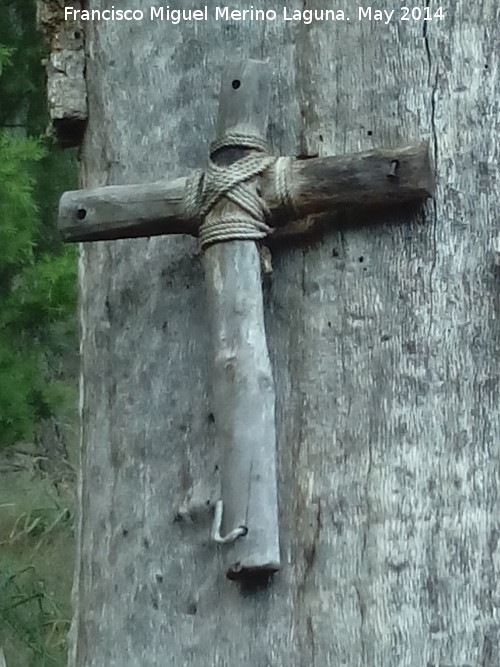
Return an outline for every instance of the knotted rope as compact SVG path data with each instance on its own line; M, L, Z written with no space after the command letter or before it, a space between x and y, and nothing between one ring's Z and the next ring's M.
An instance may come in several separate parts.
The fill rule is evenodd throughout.
M252 185L252 181L274 165L276 192L283 207L293 211L294 207L291 192L290 158L284 157L277 158L271 155L267 142L254 135L233 133L226 135L211 145L211 156L221 148L235 147L251 149L257 152L246 156L226 167L217 166L210 158L208 169L204 172L196 171L187 181L184 203L186 216L200 220L199 233L202 248L215 243L233 240L259 240L272 233L273 229L267 223L270 217L270 211L265 201ZM215 205L224 197L237 206L237 210L206 218Z

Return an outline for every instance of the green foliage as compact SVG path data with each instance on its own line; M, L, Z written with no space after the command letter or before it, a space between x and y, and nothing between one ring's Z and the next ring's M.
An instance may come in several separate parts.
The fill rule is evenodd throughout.
M36 31L34 2L30 0L3 0L0 28L0 193L0 349L0 450L26 438L30 438L38 421L54 414L66 394L65 385L49 365L55 349L61 349L61 340L54 336L54 328L58 323L73 321L76 304L76 271L75 248L63 248L55 229L56 203L61 190L75 187L75 156L64 154L40 136L46 124L44 77L40 63L42 52L42 40ZM74 326L63 335L72 337L74 349L76 345Z
M41 62L44 55L44 46L43 41L37 31L35 0L0 0L0 44L5 56L0 53L0 59L4 66L0 82L0 127L6 127L20 124L33 136L43 133L46 122L46 109L44 91L44 74ZM7 60L11 65L7 74Z
M33 167L45 155L39 143L33 139L17 137L4 131L0 136L0 219L4 222L0 227L0 290L3 306L0 312L0 448L12 445L32 432L38 419L49 416L60 402L62 394L60 383L50 379L45 369L47 333L52 324L71 317L75 308L75 262L74 249L67 248L57 254L40 253L36 239L40 224L34 197Z
M26 450L9 452L1 457L2 469L0 488L0 645L3 649L8 667L66 667L66 636L72 611L70 600L74 546L74 517L72 508L74 500L72 489L60 483L57 490L52 483L52 477L38 468L36 449L26 446ZM11 465L11 472L5 472Z
M76 252L74 247L62 247L55 225L57 201L62 191L76 188L76 161L73 151L62 152L44 136L47 123L43 41L37 30L35 0L0 0L0 450L24 440L31 440L38 421L53 415L60 416L63 402L72 390L67 381L66 363L74 364L76 353L75 313L76 307ZM9 667L61 667L66 664L66 635L69 625L70 564L73 555L72 513L56 503L50 508L44 499L35 500L34 489L42 490L42 482L30 474L18 479L18 472L9 489L9 474L3 472L0 484L0 645L4 648ZM39 473L37 444L25 446L28 458ZM20 454L17 449L4 455L6 461Z
M38 143L31 139L20 139L4 131L0 135L0 218L4 222L0 227L0 284L4 285L5 278L19 263L31 261L32 255L33 235L37 223L35 203L33 199L33 189L32 164L42 158L42 151Z
M3 68L6 64L7 65L11 64L11 58L13 51L12 49L4 46L0 45L0 75L2 74Z
M49 325L70 317L75 307L75 255L74 248L67 248L58 255L43 254L36 261L28 262L24 265L23 271L18 273L10 291L9 297L6 301L4 312L0 317L1 326L33 335L43 338L44 333Z
M14 639L28 651L31 657L25 667L59 667L65 663L66 641L66 635L69 625L69 620L62 618L61 612L52 596L45 591L42 581L37 578L35 569L30 567L19 571L0 570L0 625L9 630Z

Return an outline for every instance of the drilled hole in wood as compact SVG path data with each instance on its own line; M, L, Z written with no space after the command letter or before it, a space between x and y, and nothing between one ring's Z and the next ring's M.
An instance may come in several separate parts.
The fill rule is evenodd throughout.
M186 613L189 615L196 615L197 611L197 605L194 603L190 603L187 607Z
M77 219L80 220L86 219L85 218L87 213L85 209L81 208L80 207L77 211Z
M232 81L232 88L236 90L236 89L240 88L241 84L240 80L236 79Z

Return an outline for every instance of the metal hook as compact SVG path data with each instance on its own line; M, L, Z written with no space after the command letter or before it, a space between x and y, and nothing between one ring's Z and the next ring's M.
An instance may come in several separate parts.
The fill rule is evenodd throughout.
M226 536L222 536L220 532L222 523L223 507L223 501L220 500L215 503L214 518L212 528L212 539L217 543L222 544L226 544L234 541L238 538L247 534L248 532L248 528L244 526L240 526L230 531Z

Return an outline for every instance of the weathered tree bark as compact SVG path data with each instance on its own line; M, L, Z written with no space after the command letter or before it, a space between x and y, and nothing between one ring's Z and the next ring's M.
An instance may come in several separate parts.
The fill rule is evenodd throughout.
M196 240L182 236L93 244L82 249L80 267L82 339L82 464L81 509L71 664L79 667L176 665L397 667L497 665L500 659L499 445L498 300L499 280L490 252L498 224L498 10L493 0L457 1L442 22L358 22L355 7L350 22L197 23L197 27L158 22L89 24L87 72L90 118L83 154L84 187L172 178L204 164L215 122L220 75L229 53L268 58L276 65L270 136L275 154L345 153L429 139L436 163L437 193L422 216L380 218L371 226L349 209L341 213L342 231L331 231L308 246L274 247L274 271L266 284L266 327L276 382L282 570L271 586L261 591L242 590L224 577L221 550L210 541L211 503L219 497L218 453L213 441L202 266ZM388 0L386 8L399 14L399 3ZM307 8L321 8L323 3L311 0ZM90 9L108 4L92 0Z

